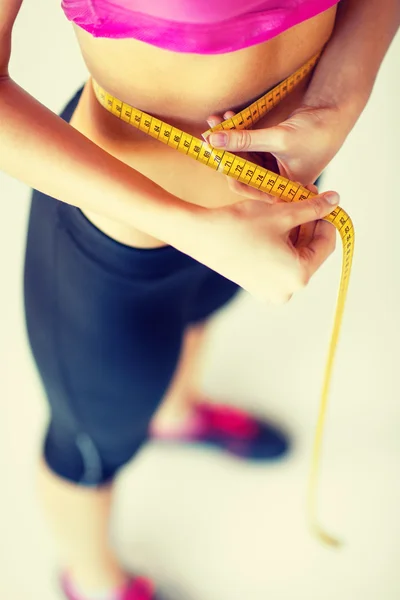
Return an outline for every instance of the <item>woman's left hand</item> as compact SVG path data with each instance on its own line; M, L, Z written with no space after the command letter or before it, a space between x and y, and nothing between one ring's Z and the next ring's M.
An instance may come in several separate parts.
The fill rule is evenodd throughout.
M336 154L344 142L350 130L347 120L337 107L312 107L303 105L298 108L283 122L275 126L264 128L260 129L219 131L210 135L207 141L214 147L246 155L248 159L269 169L274 170L271 164L271 155L275 158L281 175L305 185L313 183ZM230 187L239 194L248 198L259 199L261 194L264 199L266 194L228 177ZM221 116L212 115L207 120L211 128L224 120L230 118L235 114L230 111Z

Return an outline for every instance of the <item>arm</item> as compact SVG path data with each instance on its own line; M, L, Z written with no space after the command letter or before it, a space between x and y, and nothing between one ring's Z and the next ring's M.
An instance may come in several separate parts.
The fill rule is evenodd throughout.
M31 186L64 202L128 223L173 246L238 284L261 299L280 301L287 299L295 290L304 286L334 248L335 233L329 223L321 222L314 229L314 234L308 237L308 244L295 248L289 238L290 230L302 224L314 221L329 214L338 203L337 195L317 196L299 205L269 205L259 202L251 202L244 207L230 206L219 209L207 209L179 200L139 173L107 153L34 99L9 78L8 69L11 47L11 30L22 0L0 0L0 169Z
M304 104L312 107L331 106L342 110L343 115L347 114L350 129L355 123L366 104L372 91L375 80L384 57L400 25L400 0L342 0L339 4L334 32L325 49L305 95Z
M223 145L212 134L209 139L212 145L234 151L270 152L277 160L281 174L305 184L314 182L338 151L361 114L369 98L381 63L400 24L400 0L341 0L333 33L325 48L304 96L302 103L285 121L274 127L263 128L262 120L253 131L227 131ZM241 195L252 198L259 198L261 194L235 182L230 182L230 186ZM210 116L210 120L214 126L220 122L220 117Z
M124 223L131 223L139 229L168 243L180 245L179 235L201 209L179 200L156 184L103 150L30 96L8 77L0 79L0 169L14 177L52 197L84 209L88 209Z
M11 30L23 0L0 0L0 169L29 185L64 202L94 211L120 221L129 223L157 238L178 246L184 245L184 235L202 209L181 201L147 178L110 155L42 105L18 86L8 75L8 65L11 52Z

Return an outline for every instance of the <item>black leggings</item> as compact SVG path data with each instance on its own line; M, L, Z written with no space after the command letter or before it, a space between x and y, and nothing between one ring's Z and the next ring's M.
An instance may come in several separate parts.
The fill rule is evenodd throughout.
M44 456L49 467L61 477L83 485L98 485L110 480L125 463L130 460L147 438L148 425L172 378L179 358L183 335L188 325L203 321L233 298L238 290L238 286L173 248L136 249L117 242L100 231L77 209L34 190L32 198L25 262L25 309L28 334L32 350L50 406L50 420L44 444ZM61 114L68 122L79 100L80 90Z

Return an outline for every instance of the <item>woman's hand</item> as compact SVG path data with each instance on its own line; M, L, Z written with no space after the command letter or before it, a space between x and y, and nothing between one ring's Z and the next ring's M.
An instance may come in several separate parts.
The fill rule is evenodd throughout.
M247 130L232 130L224 132L217 132L210 135L207 141L213 146L237 153L246 153L249 159L273 171L278 168L280 174L294 181L299 181L304 185L310 184L314 182L341 147L348 134L347 119L341 119L340 109L334 107L318 108L303 105L296 109L287 120L273 127L263 128L261 121L256 125L257 129ZM259 199L265 197L265 193L254 189L231 178L227 178L230 186L234 191L245 197ZM220 123L223 119L215 115L209 117L208 121L211 127ZM232 117L234 113L229 111L223 115L225 119Z
M271 153L276 159L281 174L304 185L314 182L341 147L363 110L371 93L380 65L400 23L400 5L398 0L344 0L338 4L335 25L332 35L325 47L306 90L302 104L285 121L274 127L264 128L261 120L253 131L226 131L227 141L223 146L213 135L208 138L213 146L236 152L264 152L263 160L253 161L265 164L266 153ZM247 197L259 198L260 193L230 179L230 184L234 190ZM209 118L212 126L219 123L221 119L215 116Z
M282 202L274 204L257 200L245 200L230 206L217 209L207 209L196 215L196 236L188 236L184 251L209 267L238 284L254 296L264 301L278 303L287 301L293 293L305 286L311 277L335 248L335 229L330 223L319 220L331 212L338 205L339 197L335 192L329 192L299 203L286 203ZM312 192L317 189L312 185Z

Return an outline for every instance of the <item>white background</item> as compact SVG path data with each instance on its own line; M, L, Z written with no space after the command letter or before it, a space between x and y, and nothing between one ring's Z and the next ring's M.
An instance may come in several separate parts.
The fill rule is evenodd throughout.
M400 281L397 224L400 213L399 157L400 40L398 36L383 64L370 103L346 143L327 171L322 189L335 188L341 193L342 205L352 216L356 230L356 255L331 396L321 482L320 513L324 525L347 541L342 551L327 550L310 537L305 525L304 502L321 380L333 314L341 261L341 247L302 293L284 307L270 309L244 295L216 321L210 338L205 389L213 398L250 408L287 426L294 439L294 451L286 461L272 465L247 465L208 451L191 448L166 448L150 444L124 473L119 483L114 529L116 542L124 559L134 569L154 577L172 600L311 600L377 600L397 600L400 596L400 480L400 402L397 369L400 321ZM46 410L43 394L26 342L22 306L22 273L29 194L23 185L0 173L0 262L1 284L0 307L0 487L0 597L15 600L24 598L59 599L56 583L57 559L36 499L34 472ZM26 1L15 30L12 74L28 91L57 112L87 76L71 30L55 0Z

